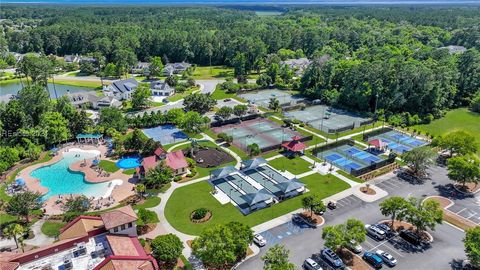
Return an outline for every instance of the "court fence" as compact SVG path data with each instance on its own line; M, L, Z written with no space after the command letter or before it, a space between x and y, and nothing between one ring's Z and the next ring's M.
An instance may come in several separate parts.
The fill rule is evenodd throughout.
M329 128L327 131L327 133L333 134L335 133L339 133L344 131L351 130L355 128L355 123L351 123L353 124L347 126L341 127L334 129Z
M357 169L351 169L350 174L352 174L354 176L360 176L366 174L370 172L384 167L389 165L393 163L395 163L396 155L392 153L393 154L390 154L388 158L379 162L375 163L373 163L370 165L369 166Z
M275 150L280 149L283 142L282 143L266 147L260 149L261 152L263 153ZM313 135L309 135L311 136L306 136L301 138L299 141L302 142L311 141L313 139Z
M343 139L332 143L331 143L323 145L317 147L312 150L312 154L316 157L319 152L324 152L328 150L336 148L345 145L355 146L355 141L352 139Z
M246 121L255 119L261 117L261 115L259 114L252 114L245 116L241 117L237 117L223 121L214 121L210 123L210 126L211 128L215 127L219 127L230 124L234 124L239 122L242 121Z
M371 131L364 134L363 135L363 141L367 141L371 138L379 135L382 134L386 133L390 131L393 131L394 129L390 127L382 127L382 128Z

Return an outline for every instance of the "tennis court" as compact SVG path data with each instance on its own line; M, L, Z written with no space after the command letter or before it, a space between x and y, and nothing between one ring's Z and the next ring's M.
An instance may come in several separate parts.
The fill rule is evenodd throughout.
M151 138L156 141L161 143L162 145L166 145L179 142L184 141L188 139L188 136L183 132L177 128L173 125L161 125L163 126L159 126L152 128L142 129L143 133L149 138Z
M268 90L253 91L239 95L242 98L248 101L252 104L266 108L268 108L269 103L271 98L277 98L281 105L293 105L301 101L305 100L305 98L298 95L293 95L285 91L274 89Z
M364 123L368 123L369 119L360 116L345 110L338 109L323 105L314 105L301 110L297 110L284 113L285 116L289 118L301 121L315 128L324 132L331 133L339 132L355 128L360 126Z
M302 136L299 133L294 131L289 128L284 128L279 125L278 124L267 119L258 118L256 119L244 121L239 124L231 124L213 128L211 129L216 133L225 133L233 137L233 144L238 147L246 151L248 145L255 143L262 149L281 144L284 141L290 140L294 136Z
M378 163L384 160L382 157L374 155L370 153L360 149L358 147L349 145L343 145L329 150L317 153L317 157L324 159L336 166L350 173L353 170L357 170L369 166L373 164Z
M388 148L394 152L400 154L402 154L415 148L428 144L427 142L417 138L401 133L397 131L392 130L385 133L380 134L372 137L369 139L379 139L387 144Z

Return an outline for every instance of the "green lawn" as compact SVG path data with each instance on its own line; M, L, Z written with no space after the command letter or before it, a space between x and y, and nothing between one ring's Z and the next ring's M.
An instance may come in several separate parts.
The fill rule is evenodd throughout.
M112 173L113 173L119 170L119 169L114 162L106 160L100 160L99 164L98 166L107 172Z
M51 221L47 221L42 225L41 229L42 233L50 237L54 237L58 236L60 232L59 232L62 227L67 223L63 222L57 222Z
M101 82L99 81L97 82L87 81L69 80L68 78L62 79L64 78L60 79L56 79L55 81L55 84L67 85L74 86L85 87L97 89L101 89L102 87ZM48 81L49 83L53 83L52 79L49 79Z
M336 172L343 176L353 181L360 183L364 183L365 181L352 175L351 175L348 173L342 170L339 170Z
M292 159L285 157L280 157L282 158L277 158L270 161L267 163L276 169L282 171L286 170L295 175L301 174L312 170L310 168L311 164L304 160L299 157L296 157Z
M233 68L229 68L224 66L211 66L213 67L205 66L197 66L193 74L193 78L196 79L209 79L220 78L233 77Z
M460 130L464 130L470 133L476 137L476 138L480 138L480 114L472 112L466 108L461 108L449 111L444 117L433 121L429 124L425 125L421 125L411 126L410 131L414 129L419 130L424 134L427 132L431 135L437 136L446 134L450 132ZM480 156L480 144L477 151ZM480 142L480 139L476 140Z
M228 98L237 98L236 94L234 93L228 93L221 89L219 84L217 86L212 94L212 98L216 100L222 100Z
M237 221L250 226L254 226L303 207L301 201L304 195L299 196L287 200L268 208L258 211L246 216L242 215L238 209L230 203L222 205L210 194L212 187L208 182L203 181L176 189L166 204L165 215L170 224L180 231L188 234L197 235L201 233L203 229L216 224L223 224L232 221ZM316 193L323 198L333 195L350 187L349 185L341 180L331 175L325 176L318 174L313 174L300 180L305 183L310 191L308 194ZM196 209L204 206L212 212L212 217L208 222L200 224L192 223L189 218L191 213Z
M125 169L124 171L123 169L123 174L128 175L132 175L137 171L134 169Z
M133 206L133 209L140 209L151 208L156 206L160 204L161 199L157 196L156 195L149 197L141 204L137 204Z
M199 89L197 88L199 87L192 87L188 89L185 92L181 93L176 93L172 96L171 96L166 99L170 102L173 102L178 101L184 98L189 95L193 92Z
M4 213L0 213L0 228L2 228L4 224L9 224L7 223L13 222L18 220L18 218L19 217Z

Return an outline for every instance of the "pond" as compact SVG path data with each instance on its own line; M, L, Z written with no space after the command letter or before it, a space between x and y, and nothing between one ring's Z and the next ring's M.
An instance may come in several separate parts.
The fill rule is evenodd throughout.
M55 84L55 89L53 84L52 83L48 83L47 87L52 98L56 98L55 91L56 90L57 97L60 97L64 95L69 92L72 93L84 92L89 91L94 91L95 89L94 88L75 86ZM0 97L3 96L11 95L19 93L17 92L22 89L22 85L19 81L14 83L0 85Z

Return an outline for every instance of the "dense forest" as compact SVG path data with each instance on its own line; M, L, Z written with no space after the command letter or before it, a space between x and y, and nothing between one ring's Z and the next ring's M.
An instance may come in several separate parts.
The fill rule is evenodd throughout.
M126 70L139 60L146 61L157 55L165 61L188 61L198 65L227 65L235 67L236 76L265 69L270 77L263 80L272 83L282 82L283 77L275 78L281 71L274 65L288 56L305 56L311 59L323 59L312 64L301 79L294 82L283 82L315 98L321 98L323 102L363 112L384 111L386 117L413 124L439 117L449 108L469 105L480 90L480 7L428 7L424 6L408 7L288 7L281 16L257 16L253 11L211 7L161 7L157 6L121 7L97 6L93 8L89 7L12 6L4 5L0 12L4 34L0 41L1 50L19 52L42 52L48 55L82 54L103 55L106 63L114 63L117 67ZM444 47L449 45L463 46L468 50L463 53L451 53Z

